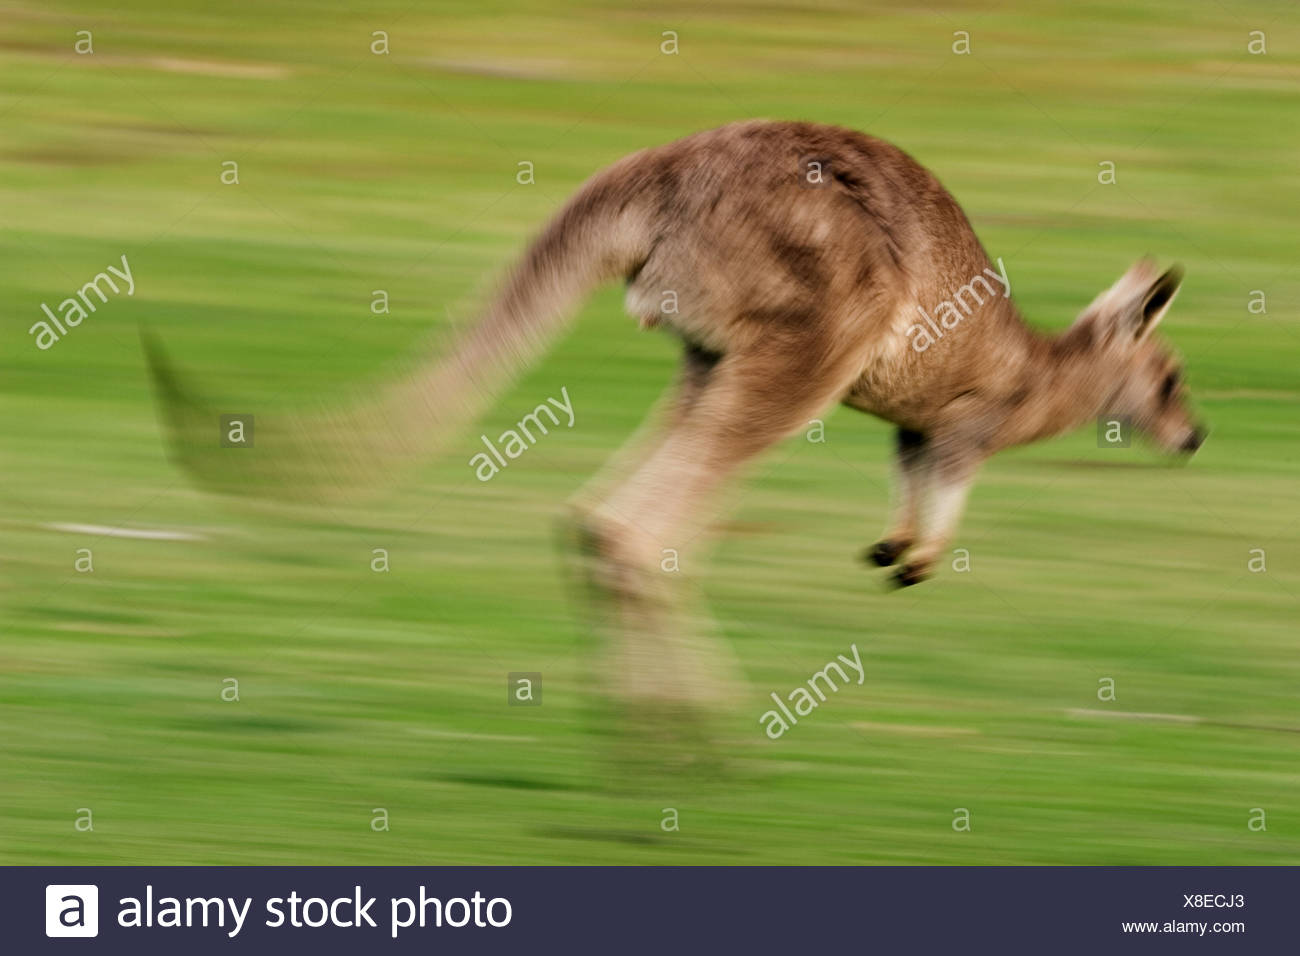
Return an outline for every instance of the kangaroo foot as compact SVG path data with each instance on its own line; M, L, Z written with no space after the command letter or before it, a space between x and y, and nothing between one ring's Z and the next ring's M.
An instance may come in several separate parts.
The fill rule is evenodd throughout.
M874 564L881 567L886 567L895 563L909 545L901 539L885 539L866 549L863 553L862 558L865 562Z

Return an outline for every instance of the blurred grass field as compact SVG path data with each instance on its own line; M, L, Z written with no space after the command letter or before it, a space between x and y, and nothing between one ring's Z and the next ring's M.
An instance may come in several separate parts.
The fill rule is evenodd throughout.
M1300 290L1294 210L1300 178L1300 28L1291 3L958 3L913 12L843 3L614 4L265 2L235 9L191 1L99 3L0 1L0 298L3 314L0 522L0 863L959 863L1300 863L1300 462ZM472 317L471 305L582 178L626 152L752 115L835 122L893 140L935 170L963 205L992 256L1005 258L1019 306L1037 326L1059 328L1144 252L1185 263L1189 277L1163 332L1182 353L1211 440L1186 468L1141 448L1100 450L1090 432L996 457L983 471L958 540L973 568L894 594L853 558L882 528L888 504L888 426L842 408L827 417L826 442L787 441L738 490L701 576L719 626L752 683L752 701L735 712L739 773L711 786L665 777L649 790L609 787L601 729L591 718L588 649L552 544L553 516L635 427L674 371L674 344L625 317L616 288L595 296L564 341L444 456L375 501L328 511L257 512L198 493L166 460L136 334L145 321L225 411L303 408L378 381L412 350ZM467 466L481 432L494 435L564 385L577 417L484 485ZM787 692L855 642L866 666L866 684L844 689L775 743L761 734L767 692ZM137 280L46 352L35 348L28 326L125 253ZM543 673L542 707L506 707L508 671ZM184 532L189 540L134 539L55 525ZM1250 30L1264 30L1267 54L1249 54ZM74 53L78 30L92 31L93 54ZM240 701L222 702L223 679L239 680ZM224 161L238 162L239 185L220 183ZM73 569L80 548L92 549L94 572ZM952 829L957 807L970 809L971 832ZM515 182L522 161L535 163L535 185ZM370 570L376 548L390 553L390 572ZM93 811L93 833L74 828L80 807ZM971 55L951 51L959 30L970 32ZM377 30L388 31L390 53L370 52ZM679 53L661 53L665 30L678 32ZM1116 184L1098 183L1101 162L1115 163ZM392 312L370 311L381 288ZM382 806L392 829L370 826Z

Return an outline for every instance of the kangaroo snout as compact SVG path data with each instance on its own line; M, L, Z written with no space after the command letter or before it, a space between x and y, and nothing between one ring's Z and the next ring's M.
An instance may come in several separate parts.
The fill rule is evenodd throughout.
M1207 429L1203 426L1194 426L1179 448L1180 450L1189 454L1196 452L1203 444L1208 434Z

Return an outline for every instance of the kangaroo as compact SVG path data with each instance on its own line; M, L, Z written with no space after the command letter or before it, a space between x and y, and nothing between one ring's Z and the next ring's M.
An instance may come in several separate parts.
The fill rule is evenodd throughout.
M474 328L444 357L419 366L369 401L317 418L258 423L257 448L233 452L218 447L214 415L182 384L151 335L145 345L178 459L219 490L288 496L344 494L377 471L421 454L475 415L557 333L585 295L604 280L625 280L627 309L643 327L665 328L684 344L678 383L669 393L655 437L621 452L602 493L581 495L573 522L614 635L613 688L620 697L698 703L724 693L717 651L686 638L659 569L661 553L697 537L706 502L747 463L837 402L879 417L897 426L898 503L885 535L866 554L876 565L896 565L895 583L909 586L929 577L953 533L979 464L1000 449L1069 431L1103 414L1125 417L1162 450L1193 453L1205 434L1193 421L1179 364L1152 334L1177 294L1183 272L1140 260L1091 303L1064 333L1050 337L1025 325L1012 301L1005 268L995 269L955 200L929 171L887 142L845 129L800 122L735 123L630 155L592 177L541 231Z

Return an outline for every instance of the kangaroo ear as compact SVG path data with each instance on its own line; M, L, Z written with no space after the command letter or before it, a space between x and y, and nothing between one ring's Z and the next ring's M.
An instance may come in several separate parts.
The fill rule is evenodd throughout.
M1087 328L1102 341L1121 347L1131 346L1151 333L1169 308L1182 282L1183 270L1177 265L1160 275L1152 259L1144 258L1136 263L1082 313L1076 324Z
M1159 324L1175 298L1184 278L1184 271L1181 266L1175 265L1164 273L1149 286L1135 308L1128 317L1128 326L1133 329L1133 338L1139 340L1145 338Z

